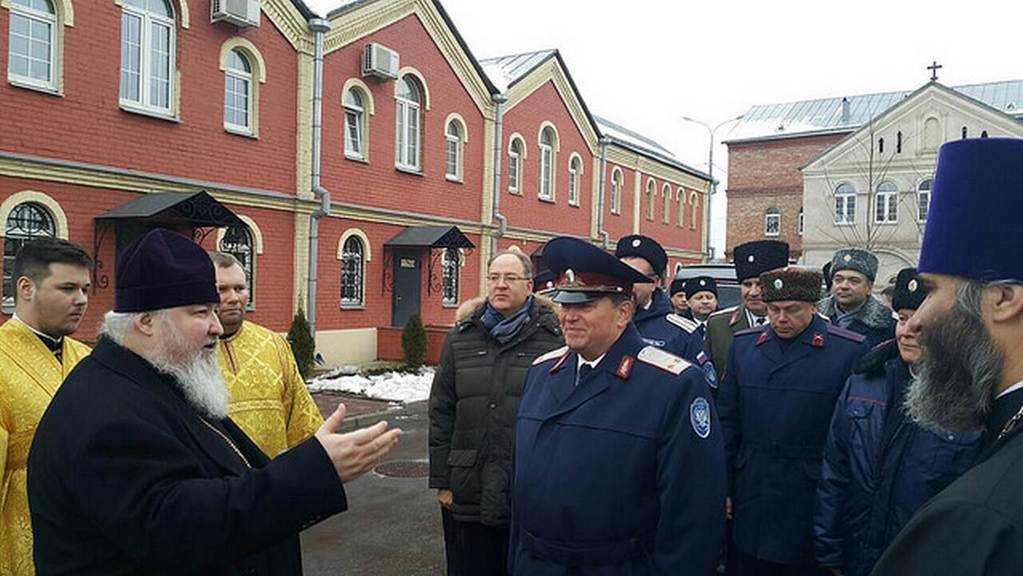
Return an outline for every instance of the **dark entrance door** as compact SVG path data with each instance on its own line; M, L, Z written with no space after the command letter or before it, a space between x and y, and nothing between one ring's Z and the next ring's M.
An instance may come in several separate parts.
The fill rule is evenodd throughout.
M393 278L392 325L396 327L404 327L409 317L420 313L421 301L421 271L419 251L395 249L393 253Z

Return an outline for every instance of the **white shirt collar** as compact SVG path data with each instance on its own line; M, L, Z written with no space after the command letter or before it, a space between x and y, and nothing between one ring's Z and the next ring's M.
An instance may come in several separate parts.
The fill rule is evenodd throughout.
M757 318L763 318L764 320L763 324L769 324L769 320L767 316L758 316L754 314L749 310L745 309L747 320L750 327L754 327L757 326L756 321Z
M578 356L578 365L577 369L584 365L588 365L595 369L601 360L606 356L606 352L597 358L591 361L585 360L582 356Z
M1012 385L997 395L995 399L999 398L1017 390L1023 388L1023 380Z

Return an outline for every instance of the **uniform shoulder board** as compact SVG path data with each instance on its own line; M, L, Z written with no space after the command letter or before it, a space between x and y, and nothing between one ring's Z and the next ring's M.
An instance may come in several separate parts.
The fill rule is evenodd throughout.
M666 317L668 322L681 328L687 332L692 333L696 331L699 325L694 321L674 313L669 313Z
M568 346L563 346L561 347L543 354L535 359L532 364L534 366L550 360L557 359L565 355L569 351Z
M734 336L758 335L763 332L769 327L765 324L766 325L756 326L743 330L735 332Z
M734 312L738 309L738 305L718 310L710 314L708 321L712 318L719 317L732 314Z
M692 364L681 358L654 346L646 346L638 353L637 358L640 362L654 366L675 375L679 375Z
M866 336L850 330L828 323L827 328L828 332L833 335L857 343L861 343L866 340Z

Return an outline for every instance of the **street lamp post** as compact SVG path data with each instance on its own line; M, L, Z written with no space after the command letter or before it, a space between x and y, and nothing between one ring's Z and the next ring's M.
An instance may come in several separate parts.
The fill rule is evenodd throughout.
M715 135L716 131L723 126L742 119L744 115L739 116L725 120L712 127L704 122L684 115L681 119L701 126L708 130L710 138L708 158L708 175L710 180L708 197L707 198L707 220L705 223L705 241L708 259L709 260L712 254L711 241L711 211L712 207L711 200L712 196L716 193L716 182L713 175L714 171L714 166L713 162Z

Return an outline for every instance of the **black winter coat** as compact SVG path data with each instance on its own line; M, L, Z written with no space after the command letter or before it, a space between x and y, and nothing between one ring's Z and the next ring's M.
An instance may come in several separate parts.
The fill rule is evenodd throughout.
M466 302L459 310L457 323L446 338L431 391L429 413L430 488L451 490L453 494L452 512L456 520L494 525L507 524L510 520L510 483L514 426L526 374L535 358L562 345L561 333L553 302L537 295L529 312L530 318L513 340L501 346L483 326L481 319L485 306L482 297Z

